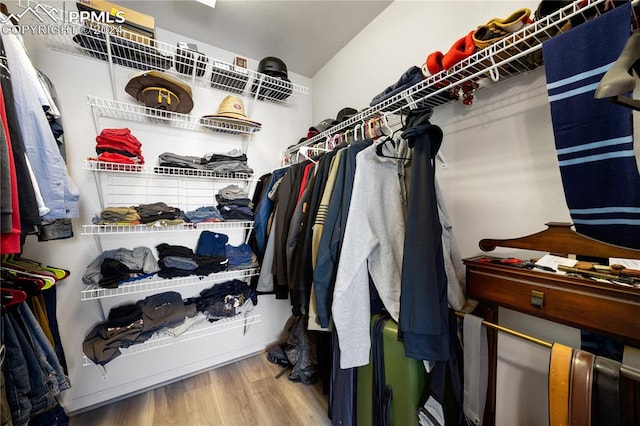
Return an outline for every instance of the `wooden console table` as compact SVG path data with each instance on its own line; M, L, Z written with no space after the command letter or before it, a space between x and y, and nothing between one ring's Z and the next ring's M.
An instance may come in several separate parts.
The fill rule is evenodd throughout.
M465 260L467 272L467 297L482 302L480 314L488 321L499 323L497 307L503 307L606 336L610 336L633 346L640 346L640 288L600 282L578 277L519 268L507 265L481 262L477 257ZM489 251L498 246L533 250L558 254L570 254L607 259L611 257L640 259L640 251L603 243L577 233L571 229L571 224L549 222L547 230L526 237L504 240L483 239L480 243L481 250ZM489 389L485 414L485 424L495 424L495 392L497 352L497 331L488 330L490 353ZM626 412L628 424L640 424L640 384L627 381L623 384L626 398L630 398L626 406L637 407Z

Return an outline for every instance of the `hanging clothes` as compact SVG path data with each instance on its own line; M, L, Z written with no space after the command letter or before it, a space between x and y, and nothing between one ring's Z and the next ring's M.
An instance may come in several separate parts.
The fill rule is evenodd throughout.
M7 393L7 401L11 410L13 425L26 425L32 416L46 412L57 406L56 396L62 391L70 388L70 383L63 370L53 349L26 303L23 302L3 312L1 324L7 353L3 367L3 373L6 381Z
M67 172L65 164L44 112L43 107L48 101L36 72L17 36L1 34L11 76L14 99L18 120L17 125L25 145L25 151L35 174L45 205L51 211L42 217L47 219L70 218L79 216L78 208L79 192Z
M368 364L371 345L369 332L370 316L369 274L386 310L396 322L400 313L400 281L405 228L400 185L398 180L396 159L376 155L376 146L372 145L358 154L351 203L348 215L333 297L332 314L338 335L341 352L340 366L344 369ZM384 144L382 148L385 155L394 156L395 151L390 144Z
M19 196L19 214L21 226L25 229L30 230L34 227L41 224L37 203L33 186L26 163L25 145L18 124L18 116L14 100L12 75L9 69L6 52L5 51L4 40L0 36L0 83L2 87L4 114L3 124L7 136L12 148ZM22 241L26 237L23 234Z
M339 169L333 191L330 199L323 232L319 243L316 264L313 274L317 313L317 321L321 327L325 328L329 326L331 306L333 298L333 294L341 243L344 235L344 227L350 203L356 162L356 155L361 151L372 144L371 140L357 141L347 148L338 165Z
M11 253L13 254L21 252L21 231L20 208L19 193L15 162L6 116L4 98L2 87L0 87L0 120L2 120L2 127L0 133L0 145L2 145L2 187L0 197L2 197L1 252L7 254Z
M441 145L443 133L440 128L430 123L432 108L412 110L406 118L406 129L403 134L413 152L413 162L408 209L406 236L404 243L404 257L402 261L402 277L399 326L404 338L406 357L434 361L447 361L450 355L447 295L447 278L444 266L444 258L442 244L442 229L439 219L437 201L435 191L435 157Z

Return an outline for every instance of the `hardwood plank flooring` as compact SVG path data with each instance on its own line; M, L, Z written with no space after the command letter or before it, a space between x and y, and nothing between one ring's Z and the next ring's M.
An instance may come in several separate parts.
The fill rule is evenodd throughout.
M265 354L260 354L129 398L71 417L70 426L166 426L170 425L191 426L300 426L329 426L331 422L327 415L327 400L321 389L321 385L309 386L289 381L286 374L276 380L275 376L281 371L280 367L268 362Z

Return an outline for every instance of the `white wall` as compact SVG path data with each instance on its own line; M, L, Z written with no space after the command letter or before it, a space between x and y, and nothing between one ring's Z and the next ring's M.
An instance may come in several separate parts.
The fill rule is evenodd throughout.
M459 102L437 108L431 121L443 128L444 136L441 150L447 161L447 168L437 168L437 177L441 185L463 258L481 254L478 243L482 238L508 238L527 235L544 229L544 223L552 221L570 221L564 196L556 157L543 69L539 69L519 78L477 92L470 108ZM538 2L517 1L409 1L396 0L313 77L313 122L332 116L343 106L365 107L375 95L394 82L411 65L421 66L429 53L438 50L446 53L453 42L465 35L472 29L495 17L505 17L523 5L535 11ZM549 353L522 341L501 336L499 353L497 425L547 424L546 375ZM525 323L527 333L569 344L580 344L578 331L519 314L501 312L502 323L516 328ZM499 254L532 255L499 250Z
M82 169L82 160L95 155L95 136L104 127L129 127L142 144L142 151L148 164L157 164L157 155L166 151L187 155L201 156L209 152L226 152L234 148L246 149L249 164L257 177L279 165L281 151L304 134L311 120L311 96L298 95L291 107L244 99L250 117L262 123L262 131L247 139L235 136L177 130L140 123L101 119L96 130L87 101L87 94L110 99L112 95L107 62L50 50L41 36L26 36L25 41L34 64L50 78L56 88L64 126L68 168L81 193L81 217L73 220L75 236L68 240L37 242L35 237L28 237L24 252L25 257L70 270L72 275L58 285L58 321L67 360L72 388L62 393L61 403L69 413L81 410L217 365L260 351L279 338L291 310L288 300L276 300L271 296L261 296L255 313L261 313L261 322L250 327L246 336L241 333L243 328L117 359L106 365L106 379L96 366L83 366L82 341L91 328L104 317L98 301L81 301L82 277L86 267L99 253L93 237L80 235L82 224L89 224L91 219L100 209L94 178L90 172ZM142 245L153 247L162 241L195 248L197 233L173 234L129 237L106 236L101 239L104 249ZM195 107L191 113L197 116L216 112L225 92L193 86ZM115 66L117 100L132 103L136 101L123 91L132 70ZM200 51L211 57L228 62L233 62L233 53L197 42ZM158 28L157 39L175 46L176 41L191 41ZM115 298L105 301L105 309L111 306L144 298L153 292L147 292L127 298ZM289 78L294 83L310 88L311 80L291 72ZM195 296L204 286L191 286L178 289L184 297ZM238 244L243 240L240 232L229 233L231 244ZM258 64L257 58L249 58L251 64Z

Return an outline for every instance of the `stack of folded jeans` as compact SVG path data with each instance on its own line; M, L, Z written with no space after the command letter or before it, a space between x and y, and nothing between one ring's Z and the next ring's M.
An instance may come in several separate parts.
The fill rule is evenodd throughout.
M238 246L234 246L227 244L226 249L228 260L228 270L237 270L253 268L258 266L257 256L253 252L248 244L243 243Z
M163 202L155 202L157 203L145 204L141 204L135 207L135 209L139 215L141 223L149 225L155 224L164 225L172 225L185 222L182 218L182 211L178 208L170 206Z
M247 156L239 150L235 149L225 153L210 153L206 154L202 157L181 155L170 152L163 153L159 156L158 161L159 166L185 169L184 174L193 174L196 172L189 172L189 170L204 170L215 173L222 174L230 174L234 176L237 174L244 174L251 175L254 171L247 165ZM162 173L162 169L156 169L156 173Z
M165 152L159 155L158 162L158 166L186 169L193 169L206 170L205 165L207 164L207 160L203 157L191 156L184 156L169 152ZM161 169L156 169L156 172L160 173ZM185 174L189 174L187 171Z
M219 211L225 220L242 220L249 221L253 220L254 215L252 210L250 208L242 206L238 206L234 204L219 206Z
M215 222L219 222L224 221L223 217L215 206L204 206L196 209L192 211L188 211L183 214L190 223Z
M254 215L252 210L253 208L253 204L247 193L242 189L236 185L232 184L220 190L216 195L216 199L218 203L218 209L225 220L253 220Z
M141 223L140 217L137 211L132 207L108 207L101 211L99 215L93 218L92 223L98 225L133 225Z
M103 129L100 134L96 137L96 152L98 155L98 161L110 162L126 164L144 164L144 158L141 151L141 143L131 132L128 128L121 128L119 129Z
M237 174L245 174L252 175L254 170L250 168L247 163L247 156L238 149L234 149L226 153L211 153L205 154L206 163L205 168L216 173L226 174L229 173L236 175Z

